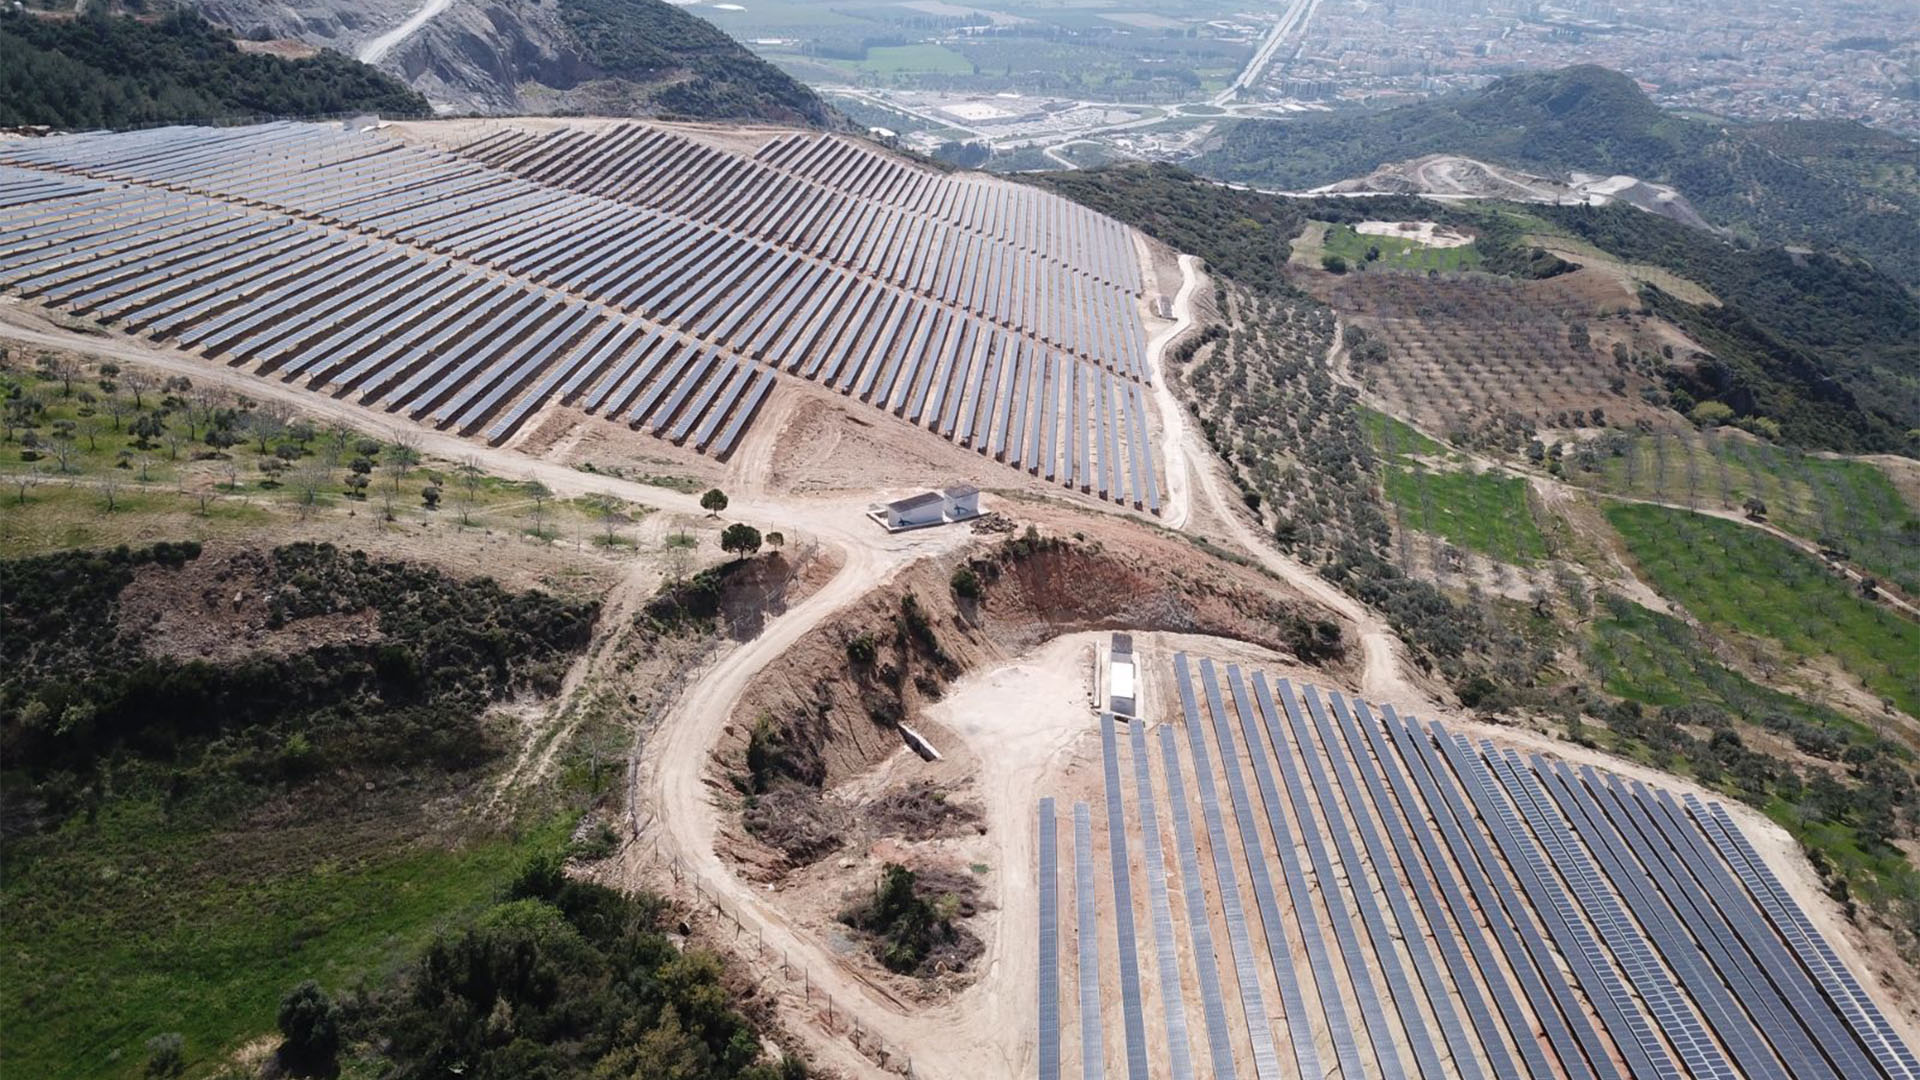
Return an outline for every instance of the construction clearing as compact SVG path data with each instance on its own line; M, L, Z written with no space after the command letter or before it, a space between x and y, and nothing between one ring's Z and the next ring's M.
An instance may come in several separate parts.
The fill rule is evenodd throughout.
M1066 795L1038 800L1039 1076L1297 1077L1908 1078L1920 1067L1900 1035L1721 805L1534 753L1524 754L1307 686L1180 653L1171 658L1178 705L1142 720L1099 715L1100 781L1068 811Z

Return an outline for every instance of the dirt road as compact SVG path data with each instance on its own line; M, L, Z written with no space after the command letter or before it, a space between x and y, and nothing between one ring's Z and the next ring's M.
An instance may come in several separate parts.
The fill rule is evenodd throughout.
M1354 625L1363 649L1364 668L1361 689L1368 698L1428 709L1437 704L1426 690L1405 676L1400 642L1380 617L1302 563L1281 552L1248 518L1242 500L1229 495L1220 472L1224 467L1185 418L1161 371L1155 369L1155 380L1164 415L1181 417L1178 425L1168 421L1164 449L1170 490L1176 473L1198 482L1198 491L1231 534L1235 543L1270 571L1302 593L1329 608ZM1206 281L1196 258L1182 255L1183 283L1175 311L1177 318L1185 306L1190 319L1190 295ZM1171 510L1167 516L1168 527L1182 528L1190 510L1190 495L1181 499L1180 524L1174 525ZM1157 365L1157 351L1151 355Z
M1193 255L1179 255L1182 283L1172 303L1174 322L1149 340L1147 360L1163 429L1163 453L1168 491L1162 514L1163 525L1174 530L1184 529L1190 514L1192 476L1186 451L1188 426L1186 410L1171 389L1164 360L1166 349L1193 325L1192 295L1200 280L1198 261Z

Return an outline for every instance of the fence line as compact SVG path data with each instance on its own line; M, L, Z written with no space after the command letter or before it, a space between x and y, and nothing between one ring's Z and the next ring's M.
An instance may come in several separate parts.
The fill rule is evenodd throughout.
M859 1024L858 1017L837 1002L833 995L815 980L809 967L793 961L786 951L768 947L758 926L753 929L753 945L757 959L765 961L778 960L783 986L798 980L802 985L803 1003L819 1006L813 1015L825 1030L846 1040L854 1049L879 1066L909 1078L916 1077L910 1055ZM698 905L732 924L734 941L738 946L748 927L720 897L704 888L698 876L675 855L661 852L657 838L645 841L648 859L665 867L677 886L690 886ZM635 827L630 845L641 843L642 826L630 809L629 818Z

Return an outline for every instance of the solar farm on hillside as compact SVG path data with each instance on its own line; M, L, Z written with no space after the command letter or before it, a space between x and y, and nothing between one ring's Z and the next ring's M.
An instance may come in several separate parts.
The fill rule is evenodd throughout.
M807 380L1044 480L1156 513L1162 496L1151 445L1138 248L1124 226L1057 197L992 179L939 174L838 136L781 135L748 155L647 124L535 131L507 127L452 149L404 141L384 131L285 123L241 128L180 128L22 140L0 145L0 284L36 302L260 373L492 442L506 442L543 408L568 405L722 459L732 452L769 394L783 379Z
M1067 1077L1458 1078L1900 1080L1920 1074L1909 1048L1720 804L1482 742L1330 693L1179 653L1171 665L1179 705L1167 717L1098 719L1104 805L1076 802L1068 819L1052 795L1039 800L1038 1077Z

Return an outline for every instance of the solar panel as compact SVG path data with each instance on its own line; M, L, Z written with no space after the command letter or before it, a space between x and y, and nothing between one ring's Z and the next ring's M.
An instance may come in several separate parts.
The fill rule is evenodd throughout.
M1102 713L1101 733L1109 848L1109 861L1114 890L1114 910L1120 969L1122 1006L1128 1077L1132 1080L1147 1080L1148 1072L1140 974L1129 865L1130 857L1113 713Z
M1226 924L1243 1013L1259 1080L1278 1080L1281 1075L1249 939L1245 914L1240 900L1238 881L1227 846L1225 826L1212 776L1211 765L1185 654L1175 655L1176 681L1186 721L1185 727L1214 867L1215 879Z
M1093 868L1090 811L1086 803L1076 803L1074 809L1075 846L1075 888L1077 913L1078 965L1077 978L1081 1041L1082 1073L1084 1080L1106 1080L1104 1060L1104 1037L1102 1032L1099 976L1097 899Z
M1055 801L1050 797L1039 799L1038 851L1039 954L1038 1021L1038 1080L1059 1080L1061 1073L1060 1041L1058 876Z

